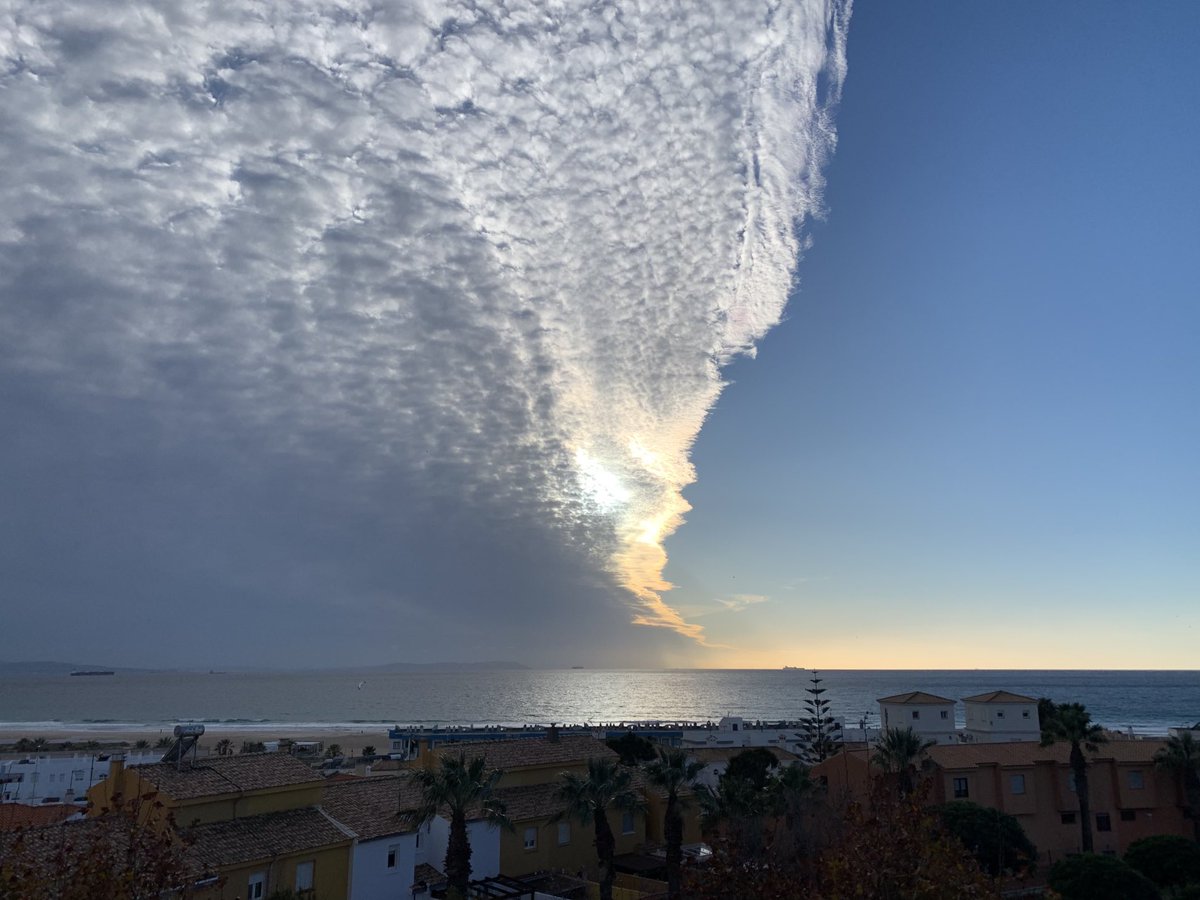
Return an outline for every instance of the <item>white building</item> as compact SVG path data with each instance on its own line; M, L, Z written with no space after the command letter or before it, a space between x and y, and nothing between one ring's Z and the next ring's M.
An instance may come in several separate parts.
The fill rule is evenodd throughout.
M925 740L931 740L941 743L957 743L959 739L955 724L955 701L920 691L914 691L878 699L882 729L895 728L903 729L909 727Z
M748 721L738 716L725 716L720 719L715 727L683 728L681 746L688 749L711 748L743 748L760 747L781 749L795 755L800 755L806 745L805 734L799 722L770 722Z
M420 873L443 869L449 834L449 822L439 816L417 830L399 811L403 808L414 808L419 800L419 791L410 786L405 776L375 776L327 784L323 806L325 812L355 835L356 841L352 850L350 900L390 900L428 897L428 880ZM472 849L471 862L473 880L499 874L500 833L498 828L479 821L468 822L468 838Z
M0 760L0 798L4 802L71 802L85 799L88 788L106 779L109 769L109 754L75 754L27 756L17 759ZM161 751L131 752L125 754L126 764L156 763L163 757Z
M993 691L987 693L963 698L966 714L964 735L967 741L984 742L1040 741L1041 730L1036 699L1005 691Z

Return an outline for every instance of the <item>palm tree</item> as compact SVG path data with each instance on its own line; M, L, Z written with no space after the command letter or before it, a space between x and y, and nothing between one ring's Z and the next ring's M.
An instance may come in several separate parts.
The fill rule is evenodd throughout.
M555 819L574 818L585 824L592 823L595 832L600 900L613 900L615 840L607 816L609 808L623 812L639 810L642 805L640 798L631 786L632 776L630 769L605 758L588 759L588 769L586 777L574 772L563 772L557 794L558 799L565 803L565 809Z
M1058 742L1070 744L1069 762L1072 770L1079 807L1082 852L1090 854L1093 850L1089 788L1087 771L1088 763L1083 751L1095 752L1106 739L1100 726L1091 722L1090 715L1082 703L1064 703L1055 705L1052 712L1041 721L1041 746L1045 747Z
M646 768L650 782L666 791L667 801L664 817L664 836L666 844L666 862L668 889L668 900L679 900L682 896L682 857L683 823L682 811L688 802L680 793L689 790L704 767L704 763L689 759L685 750L660 748L658 760Z
M1195 739L1190 731L1181 731L1178 736L1168 737L1166 745L1155 754L1155 762L1158 767L1174 772L1182 777L1196 842L1200 842L1200 744Z
M442 755L437 769L420 769L409 774L408 783L421 789L421 800L416 809L408 812L406 817L419 829L444 810L451 819L444 867L448 883L448 896L454 900L467 900L471 868L470 862L471 850L466 825L467 815L478 806L486 822L502 827L511 827L505 815L504 805L493 796L497 785L504 773L501 769L487 770L484 758L479 756L468 759L463 751L456 757Z
M915 790L914 776L917 765L925 756L929 748L934 745L935 741L925 741L909 726L902 728L889 726L877 740L872 761L887 773L896 776L900 794L906 796Z
M374 757L376 754L376 749L374 745L368 745L362 748L362 757Z
M171 738L165 736L159 738L155 743L154 747L157 749L163 749L171 747L172 742Z
M216 751L219 756L231 755L233 752L233 744L231 740L227 738L223 738L216 743L215 747Z
M343 751L339 743L333 743L325 750L325 756L330 759L331 759L343 756Z
M150 745L149 741L144 739L140 739L134 742L134 749L148 749Z

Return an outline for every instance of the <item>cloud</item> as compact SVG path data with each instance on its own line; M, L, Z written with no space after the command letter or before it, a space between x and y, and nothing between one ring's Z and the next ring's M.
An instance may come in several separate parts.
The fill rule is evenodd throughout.
M726 598L717 598L716 602L722 606L725 610L735 612L743 610L749 607L767 602L769 599L766 595L748 594L736 594Z
M779 321L801 245L796 225L820 210L821 166L834 144L831 110L844 74L848 7L834 2L693 4L370 2L259 4L242 0L185 5L16 1L0 13L0 365L11 423L24 435L6 460L25 475L24 506L8 506L4 527L25 555L47 552L21 524L33 517L70 538L58 562L68 568L96 560L116 539L93 526L119 509L125 566L91 585L100 596L128 590L127 573L158 560L164 592L205 583L204 595L307 596L305 611L337 610L333 595L420 615L430 598L492 587L501 608L531 610L531 560L552 587L537 609L605 605L612 596L626 597L634 620L704 642L703 632L665 603L663 540L683 523L690 447L722 387L720 368ZM226 513L246 529L229 568L201 564L208 547L227 544L219 524ZM163 519L156 498L175 496L174 531L138 548L131 537ZM457 569L421 549L433 536L464 544ZM67 605L70 591L30 576L23 595ZM248 500L313 518L301 527ZM329 516L363 539L343 547ZM488 578L463 580L462 564L487 566ZM392 565L400 542L409 542L405 572Z

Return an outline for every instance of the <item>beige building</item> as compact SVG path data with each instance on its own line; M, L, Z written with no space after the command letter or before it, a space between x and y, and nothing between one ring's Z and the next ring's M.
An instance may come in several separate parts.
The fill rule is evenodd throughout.
M922 776L930 781L930 803L941 803L957 799L972 801L1014 815L1038 849L1043 861L1049 862L1080 851L1079 807L1069 763L1069 745L1057 744L1042 748L1037 742L1022 742L937 745L929 749ZM1122 854L1135 839L1158 834L1192 835L1190 823L1184 816L1185 798L1175 776L1154 766L1154 755L1165 743L1157 740L1117 740L1100 746L1096 753L1089 753L1089 788L1095 853ZM872 765L868 750L847 751L814 767L814 775L827 781L831 792L865 799L878 769Z

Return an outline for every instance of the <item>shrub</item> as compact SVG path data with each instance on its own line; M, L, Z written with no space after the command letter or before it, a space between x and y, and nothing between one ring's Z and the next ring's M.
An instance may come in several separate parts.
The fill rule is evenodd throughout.
M1005 871L1016 872L1031 868L1037 860L1037 851L1017 819L1011 815L968 801L954 801L937 808L938 815L945 829L960 841L975 858L982 869L994 877Z
M1161 900L1161 893L1152 881L1120 859L1092 854L1085 854L1058 861L1049 869L1048 885L1061 895L1064 900Z
M1130 845L1124 857L1126 862L1158 885L1163 887L1184 885L1193 882L1200 883L1200 846L1190 839L1176 835L1159 835L1139 839Z

